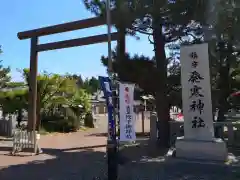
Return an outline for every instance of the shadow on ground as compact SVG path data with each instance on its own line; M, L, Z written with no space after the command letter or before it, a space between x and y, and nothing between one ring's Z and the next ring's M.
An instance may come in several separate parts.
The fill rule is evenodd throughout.
M91 133L84 136L90 136L103 137L107 137L108 134L106 133ZM136 132L136 136L139 137L149 137L150 136L150 132L146 132L144 133L140 132Z
M148 140L144 139L137 141L136 145L130 145L121 147L120 154L120 158L126 160L119 165L119 179L122 180L199 180L211 180L215 179L222 180L235 180L240 179L239 173L240 171L238 167L232 167L232 166L198 163L182 161L169 160L164 158L167 150L162 150L154 144L150 144ZM103 180L108 179L106 178L107 168L106 159L104 158L105 152L96 151L98 147L104 147L104 145L99 146L83 147L78 148L64 149L43 149L45 154L39 155L40 156L47 156L52 158L50 159L31 162L27 164L23 164L2 168L0 172L0 180L14 180L18 179L31 180L33 179L38 180L92 180L96 179Z
M168 149L163 149L159 147L155 144L146 139L139 139L136 143L136 145L130 145L126 147L122 147L120 151L121 156L128 161L122 166L120 166L120 172L129 172L126 174L119 174L122 179L136 180L140 179L145 180L145 179L170 180L211 180L215 179L222 180L235 180L240 179L240 167L231 165L227 165L223 163L216 162L192 161L188 161L167 156ZM236 156L240 156L240 151L229 149L229 152L235 154Z
M105 179L107 170L107 168L104 157L105 153L103 152L94 151L95 146L93 147L86 147L66 149L43 149L44 153L38 156L46 156L51 159L35 161L25 164L16 165L0 169L0 180L14 180L18 179L31 180L35 179L36 180L82 180ZM106 145L98 146L99 147L103 147Z

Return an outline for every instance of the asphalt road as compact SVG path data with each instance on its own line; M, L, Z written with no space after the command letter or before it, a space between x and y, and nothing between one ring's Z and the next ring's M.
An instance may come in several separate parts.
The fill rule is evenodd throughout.
M104 158L105 154L106 137L100 134L106 133L107 117L101 117L98 121L98 128L88 130L69 134L54 134L41 137L40 144L43 149L44 153L37 156L29 156L28 154L22 153L18 156L9 156L6 148L2 147L0 154L0 180L14 180L18 179L31 180L91 180L95 179L102 180L106 179L107 169L106 159ZM212 180L216 179L221 180L240 180L240 171L238 167L227 166L217 163L210 164L205 162L180 160L165 157L165 151L154 145L148 144L150 141L140 140L138 145L130 146L121 150L122 157L125 157L125 161L119 165L119 179L122 180Z

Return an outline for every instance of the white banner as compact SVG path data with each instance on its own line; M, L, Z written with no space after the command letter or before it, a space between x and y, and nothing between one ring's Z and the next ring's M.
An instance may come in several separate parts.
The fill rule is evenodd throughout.
M133 84L121 83L119 85L119 91L120 117L120 141L134 141L136 140L135 125L135 119L136 117L134 111L134 86Z
M213 120L212 109L211 92L210 75L209 66L208 47L208 43L200 44L186 46L182 46L180 51L181 71L182 95L183 104L184 124L184 135L186 139L207 140L212 140L213 136Z

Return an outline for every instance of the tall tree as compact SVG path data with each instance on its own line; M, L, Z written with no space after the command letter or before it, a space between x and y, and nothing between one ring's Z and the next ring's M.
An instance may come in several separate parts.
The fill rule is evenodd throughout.
M168 62L166 57L165 46L168 42L176 41L181 38L192 34L190 33L194 30L198 31L199 28L194 24L192 20L199 21L203 21L204 14L205 1L201 0L191 1L193 0L158 1L160 0L152 1L153 0L138 1L134 0L130 1L121 1L125 8L124 14L120 14L124 11L118 6L120 1L116 0L112 1L113 6L113 12L117 11L120 18L129 17L120 21L117 17L114 21L119 23L121 27L125 27L130 32L140 32L152 36L152 43L154 47L155 59L157 70L155 79L157 83L156 93L156 102L158 118L160 123L159 130L160 143L164 146L168 146L169 144L169 105L167 99L167 66ZM87 7L91 10L97 11L96 15L100 14L104 14L101 7L104 1L90 0L91 4L87 0ZM100 2L101 6L98 6Z
M156 101L157 111L159 123L159 130L160 144L164 146L169 146L169 122L168 124L170 118L169 113L169 105L167 88L167 70L168 60L166 56L165 50L166 46L169 42L173 42L181 39L190 35L192 31L198 31L197 24L191 20L198 21L202 19L198 18L203 15L199 10L203 10L203 4L198 3L201 1L191 1L185 0L181 1L175 0L177 1L156 1L146 2L148 7L145 16L133 26L138 30L140 26L140 31L143 31L142 25L145 25L145 31L150 32L152 37L152 43L154 47L157 72L156 80L158 85L156 91ZM198 12L200 16L196 16Z
M98 79L94 77L93 77L89 80L89 84L92 88L92 91L96 92L99 88L100 90L100 85Z
M218 92L217 102L216 100L216 106L219 110L218 117L218 121L224 121L225 117L224 115L231 107L229 103L228 99L231 93L240 89L239 82L238 84L237 78L240 74L239 70L240 60L240 50L239 46L240 38L238 31L240 24L239 18L240 18L239 8L240 2L235 0L220 0L215 2L215 6L214 17L215 17L214 22L212 19L212 25L213 25L216 38L211 41L210 46L210 53L212 68L212 70L215 76L215 88Z
M113 52L113 67L114 73L116 73L117 74L120 81L131 82L139 86L145 93L154 95L155 91L155 85L154 79L156 71L155 65L153 60L149 58L144 56L140 56L136 55L132 57L127 53L126 53L125 57L125 61L121 62L122 63L117 62L117 54L114 50ZM102 56L101 59L102 63L106 68L107 66L108 57L106 57Z

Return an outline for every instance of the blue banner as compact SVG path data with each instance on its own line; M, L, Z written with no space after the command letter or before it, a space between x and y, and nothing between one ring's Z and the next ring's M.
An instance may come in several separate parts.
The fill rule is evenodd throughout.
M109 77L105 77L99 76L99 79L102 92L103 91L107 106L108 112L108 138L112 140L114 140L115 136L115 123L113 115L114 108L113 104L112 95L112 91L111 82Z

